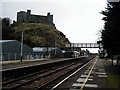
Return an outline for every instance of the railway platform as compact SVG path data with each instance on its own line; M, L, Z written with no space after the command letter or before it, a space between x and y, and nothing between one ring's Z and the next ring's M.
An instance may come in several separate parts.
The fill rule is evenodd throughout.
M97 58L92 62L90 63L92 64L87 67L76 81L76 82L72 84L72 88L69 90L74 90L74 88L79 88L79 86L81 90L83 89L86 90L90 89L91 90L91 89L94 90L98 89L102 89L107 90L105 89L110 89L110 86L107 78L107 74L105 69L104 66L104 60L102 59L97 59Z
M4 61L0 62L0 63L2 66L1 70L2 69L1 71L10 70L14 69L27 67L32 66L38 65L51 63L56 62L68 60L75 59L73 58L60 58L56 59L35 59L27 60L23 60L21 63L20 60L12 61ZM79 58L81 58L80 56Z
M63 89L68 90L114 90L111 87L110 82L108 80L108 76L106 72L106 67L105 69L106 65L110 64L108 63L109 62L104 60L104 59L95 58L95 59L91 61L86 65L82 68L81 68L76 72L70 75L66 78L54 86L49 90L59 90ZM56 80L55 84L57 82Z

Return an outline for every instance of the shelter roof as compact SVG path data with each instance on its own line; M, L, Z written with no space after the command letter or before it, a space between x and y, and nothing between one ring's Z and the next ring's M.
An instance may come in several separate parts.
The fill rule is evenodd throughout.
M0 43L3 43L16 41L18 40L0 40Z

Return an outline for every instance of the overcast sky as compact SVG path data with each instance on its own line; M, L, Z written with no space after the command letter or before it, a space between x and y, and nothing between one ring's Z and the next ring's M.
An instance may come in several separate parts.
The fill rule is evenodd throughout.
M0 14L0 17L9 17L10 19L15 20L16 20L16 16L18 11L27 11L27 9L30 9L32 14L43 15L47 15L47 12L49 12L52 14L53 14L54 19L54 23L55 23L57 29L63 32L70 41L72 43L88 43L92 42L92 43L96 42L98 37L97 35L98 31L102 29L104 24L104 21L101 20L103 16L100 13L103 9L104 11L106 6L107 0L2 0L2 4L0 2L0 5L2 5L2 12L2 16Z

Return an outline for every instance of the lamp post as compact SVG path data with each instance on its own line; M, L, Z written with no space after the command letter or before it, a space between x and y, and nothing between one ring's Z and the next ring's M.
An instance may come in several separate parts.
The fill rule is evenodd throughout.
M55 47L55 54L54 52L56 58L56 38L55 40L54 47L55 45L54 49Z
M23 55L23 32L22 30L21 41L21 61L22 63Z
M54 44L55 48L55 56L56 58L57 50L57 41L61 39L60 38L56 38L55 41L55 46Z

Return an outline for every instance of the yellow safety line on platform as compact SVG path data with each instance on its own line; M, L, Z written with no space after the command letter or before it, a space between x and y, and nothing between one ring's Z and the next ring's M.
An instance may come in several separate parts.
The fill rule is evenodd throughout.
M88 79L88 78L90 75L98 59L97 58L94 64L88 74L86 78L81 86L80 90L83 90L84 87Z

